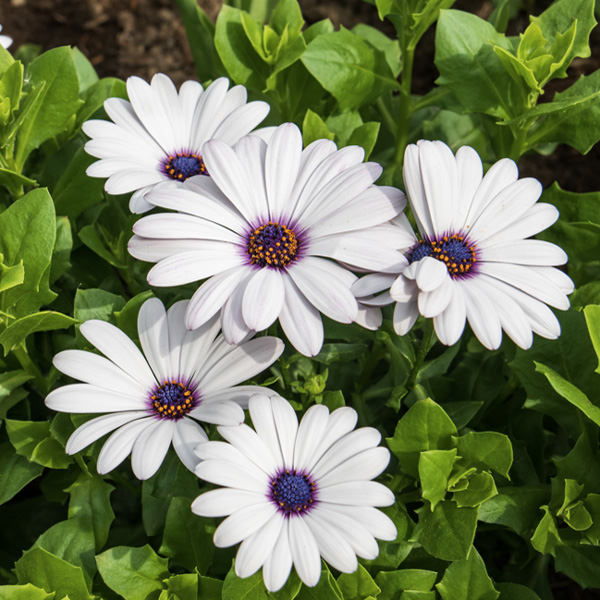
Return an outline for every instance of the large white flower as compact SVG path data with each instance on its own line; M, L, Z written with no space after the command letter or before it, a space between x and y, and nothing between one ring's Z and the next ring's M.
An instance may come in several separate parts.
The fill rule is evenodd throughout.
M518 169L513 160L503 159L493 165L483 177L482 162L474 149L464 146L454 155L448 146L441 142L421 141L407 147L403 172L409 201L421 234L407 254L409 264L393 284L390 291L392 298L397 301L394 317L395 330L402 335L411 328L419 314L433 319L437 337L444 344L453 345L463 332L466 319L481 343L489 349L497 349L501 343L503 330L523 349L531 346L534 332L551 340L561 335L558 320L547 305L563 310L570 306L566 294L573 292L573 283L567 275L553 266L567 263L567 256L561 248L549 242L528 238L544 230L556 221L559 213L554 206L537 202L542 190L541 184L534 178L518 179Z
M9 48L13 41L10 37L4 35L0 35L0 45L5 48ZM3 29L2 25L0 25L0 31Z
M54 364L59 371L83 382L64 386L52 391L46 398L46 405L53 410L71 413L109 413L93 419L78 428L69 439L66 448L68 454L76 453L108 433L116 429L103 446L98 458L98 472L104 474L115 468L131 453L133 473L140 479L148 479L158 470L171 444L186 467L193 470L198 461L193 452L195 445L208 439L198 422L237 425L244 421L244 409L251 395L258 393L275 393L258 386L236 386L242 382L258 374L275 361L283 350L283 343L277 338L265 337L248 341L233 348L218 334L218 321L213 319L194 332L186 330L183 320L188 301L177 302L166 312L161 300L149 299L140 309L138 321L139 337L144 353L117 327L99 320L90 320L82 324L80 331L106 358L90 352L75 350L62 351L54 357Z
M389 461L389 450L378 446L382 435L373 428L355 429L358 414L350 407L340 408L331 413L322 405L315 405L308 410L299 425L294 411L289 403L280 397L269 398L263 395L254 395L250 400L249 408L255 431L246 425L235 427L218 427L219 433L229 442L210 442L197 446L196 452L201 460L195 472L202 479L225 487L201 494L192 504L192 511L200 516L213 517L228 516L215 531L214 542L217 547L228 547L242 541L235 562L235 571L240 578L248 577L262 567L265 585L269 591L276 591L285 584L293 564L301 580L308 586L316 586L321 572L321 556L337 570L348 573L357 570L357 556L370 560L378 556L379 548L375 539L394 540L397 534L393 522L375 507L392 505L395 496L387 487L371 480L385 469Z
M88 167L87 174L93 177L108 177L104 188L111 194L121 194L135 191L129 205L132 212L141 213L153 208L144 199L145 194L156 184L165 181L175 185L194 175L209 175L203 160L203 144L210 139L219 139L232 145L259 125L269 112L269 105L261 101L247 102L247 90L239 84L228 91L229 81L225 78L216 79L205 91L199 82L185 81L178 93L172 81L165 74L155 74L150 85L138 77L129 77L127 81L128 101L118 98L105 100L104 107L112 121L90 120L83 124L83 131L92 138L84 147L88 153L101 159Z
M357 145L338 150L330 140L318 140L303 150L301 133L294 124L288 123L277 128L268 143L253 135L242 138L234 148L218 140L208 141L204 147L204 159L212 178L195 177L178 189L158 188L148 195L148 200L158 206L179 210L181 214L159 214L146 217L137 222L129 246L130 253L138 259L159 263L149 271L148 282L156 286L175 286L209 278L191 298L186 318L186 325L192 330L220 311L224 336L231 343L236 343L250 331L264 330L278 319L287 337L297 350L306 355L318 354L323 342L321 312L335 321L349 323L358 319L359 308L350 288L356 277L347 267L377 272L405 263L393 226L388 222L404 208L405 197L398 189L373 185L383 169L375 163L362 163L365 151Z

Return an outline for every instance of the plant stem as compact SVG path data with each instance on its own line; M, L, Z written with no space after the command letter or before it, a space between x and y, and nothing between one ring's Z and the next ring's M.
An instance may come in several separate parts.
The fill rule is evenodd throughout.
M408 129L408 125L411 114L411 100L412 74L414 58L414 45L410 43L402 50L403 63L400 95L399 99L400 103L396 133L396 147L394 159L395 164L399 164L403 161L404 153L407 143Z
M28 373L33 376L33 384L42 395L45 396L48 390L47 382L46 378L31 359L26 350L23 346L19 346L12 350L13 355L15 356L24 370Z
M410 374L406 384L406 389L409 391L414 388L418 374L423 364L429 350L432 344L432 339L434 334L433 319L427 319L423 329L423 336Z

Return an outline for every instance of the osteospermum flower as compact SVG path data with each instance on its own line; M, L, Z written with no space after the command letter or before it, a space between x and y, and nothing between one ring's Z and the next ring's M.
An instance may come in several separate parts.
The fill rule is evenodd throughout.
M155 74L150 85L138 77L129 77L127 81L128 101L118 98L111 98L105 101L104 108L113 122L102 120L91 120L84 123L82 129L92 139L84 146L88 153L101 159L88 167L87 174L93 177L108 177L104 188L111 194L121 194L135 191L131 198L130 208L133 213L142 213L153 207L144 200L145 194L157 183L170 181L173 186L195 175L210 175L203 160L203 144L210 139L219 139L232 145L259 125L269 112L269 105L261 101L247 102L247 90L239 84L228 91L229 81L225 78L216 79L205 91L199 82L185 81L178 93L172 81L165 74Z
M395 330L402 335L411 328L419 314L433 319L437 338L446 345L454 344L463 332L466 319L481 343L490 350L500 347L503 329L522 349L532 346L533 332L552 340L560 335L560 325L548 305L564 311L570 306L566 294L573 292L573 283L567 275L553 266L567 263L566 252L552 243L528 238L544 230L556 221L559 212L553 205L536 203L542 191L541 184L534 178L518 179L518 169L513 160L503 159L492 166L484 177L481 160L475 150L466 146L459 149L456 155L442 142L421 141L407 147L403 173L410 204L421 235L407 253L408 265L390 288L391 297L397 301L394 317Z
M13 39L5 35L0 35L0 45L5 48L9 48L13 41ZM2 25L0 25L0 31L2 31Z
M389 450L378 446L381 436L374 428L355 429L358 414L350 407L340 408L331 413L322 405L311 406L299 424L290 403L280 397L268 398L262 394L250 398L249 408L255 431L246 425L218 428L219 433L230 443L208 442L197 447L196 451L201 460L195 472L202 479L225 487L204 493L193 502L192 511L200 516L213 517L228 516L215 531L214 542L217 547L228 547L242 542L235 561L235 571L240 578L248 577L262 567L265 585L269 591L275 591L284 586L293 564L301 580L308 586L316 585L320 577L322 557L337 570L348 573L357 570L357 557L374 560L379 550L375 539L394 540L397 534L392 521L375 507L392 505L394 494L383 485L371 480L385 469L389 461Z
M109 413L93 419L78 428L67 441L66 450L68 454L76 453L111 431L116 430L104 444L98 458L97 469L102 475L116 468L131 452L133 473L140 479L148 479L158 470L171 444L186 467L193 470L198 461L192 450L198 443L207 441L207 437L199 422L233 425L242 424L249 397L257 392L273 393L260 386L237 386L242 382L258 374L275 361L283 350L283 343L274 337L264 337L244 342L236 347L229 346L218 333L218 321L213 319L192 333L185 329L183 318L188 301L177 302L166 312L160 299L149 299L140 309L138 321L139 337L144 353L118 328L104 321L92 320L82 323L80 331L106 358L90 352L75 350L62 351L54 357L54 364L59 371L83 382L61 387L51 392L46 399L46 405L53 410L72 413Z
M384 270L406 261L398 249L394 227L388 223L405 205L404 195L398 189L373 185L383 169L375 163L362 163L365 151L357 145L338 150L330 140L318 140L303 150L301 133L295 125L288 123L277 128L268 143L255 136L246 136L233 148L216 139L204 145L204 160L212 178L195 178L179 189L158 188L148 195L148 200L158 206L179 210L181 214L159 214L146 217L137 222L129 246L130 253L137 258L158 263L148 274L149 284L157 286L175 286L206 279L191 300L186 317L187 328L195 329L219 311L225 339L235 344L250 331L264 330L278 319L290 342L304 355L318 354L323 342L322 313L338 322L349 323L358 319L358 306L350 288L356 277L349 269Z

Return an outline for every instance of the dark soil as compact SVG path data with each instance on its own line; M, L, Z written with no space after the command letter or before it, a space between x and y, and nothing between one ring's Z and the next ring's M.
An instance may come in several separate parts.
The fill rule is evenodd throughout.
M0 22L4 27L4 33L14 38L14 48L25 43L37 43L45 50L65 44L77 46L93 63L100 76L115 76L123 79L136 74L148 80L155 72L166 72L178 85L187 79L195 78L195 71L182 22L173 0L0 0ZM546 188L556 179L564 189L579 192L600 190L600 143L584 157L571 147L561 146L550 156L543 157L534 154L521 158L520 165L521 175L537 177ZM349 28L360 22L367 23L393 36L393 29L389 23L380 21L375 6L361 0L299 0L308 24L329 17L336 26L343 25ZM424 37L419 47L414 68L414 89L417 94L430 90L438 74L433 66L434 34L433 28ZM574 60L569 79L554 81L543 100L550 100L555 91L563 90L582 74L588 74L600 67L600 28L592 34L592 58ZM473 12L485 18L490 14L492 7L490 0L458 0L454 7ZM199 0L200 5L212 19L216 18L222 0ZM528 25L528 14L523 12L511 24L510 34L516 35ZM532 0L530 12L539 13L549 4L549 0Z

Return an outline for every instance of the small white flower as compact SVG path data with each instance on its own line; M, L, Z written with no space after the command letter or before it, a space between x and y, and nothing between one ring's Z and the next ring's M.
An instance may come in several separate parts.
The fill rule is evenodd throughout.
M88 167L87 174L93 177L108 177L105 188L108 193L121 194L135 191L131 198L130 208L133 213L144 213L153 207L143 197L156 183L167 182L176 185L195 175L209 175L203 160L203 144L210 139L219 139L232 145L263 121L269 111L269 105L261 101L247 102L247 90L239 84L228 91L229 81L225 78L216 79L205 91L199 82L185 81L178 93L172 81L165 74L155 74L150 85L138 77L129 77L127 81L128 101L118 98L105 100L104 107L112 121L90 120L83 124L83 131L92 139L84 146L88 153L101 159Z
M318 140L303 150L301 133L294 124L288 123L277 128L268 143L253 135L242 138L234 148L216 139L204 145L204 158L212 178L195 177L179 189L159 187L148 195L148 200L157 206L179 210L180 214L161 214L145 217L135 224L128 250L135 258L158 263L148 274L149 284L156 286L175 286L206 279L191 300L186 317L187 328L194 329L220 311L224 336L231 343L236 343L251 331L263 331L278 319L287 337L297 350L306 355L315 355L323 345L323 327L320 312L337 322L350 323L358 319L358 305L350 289L356 277L346 266L357 270L380 271L406 264L395 238L395 228L388 222L404 208L405 197L398 189L373 185L383 169L375 163L362 163L365 151L357 145L338 150L330 140Z
M97 469L102 475L116 468L131 452L133 473L140 479L147 479L157 472L172 442L177 454L186 467L193 470L198 461L193 452L195 445L208 439L198 422L237 425L243 422L248 399L257 392L271 393L261 386L236 386L261 372L278 358L283 350L283 344L278 338L266 337L247 341L236 347L229 346L218 333L218 323L215 318L193 333L185 330L184 317L187 301L177 302L166 312L161 301L155 298L146 301L140 310L138 320L139 337L144 353L117 327L99 320L90 320L81 325L80 331L106 358L90 352L75 350L62 351L54 357L54 365L60 372L83 382L61 387L51 392L45 400L47 406L54 410L71 413L107 413L80 426L69 438L66 448L68 454L76 453L111 431L116 430L104 444L98 458Z
M9 48L13 41L10 37L4 35L0 35L0 45L5 48ZM2 31L2 25L0 25L0 31Z
M552 340L560 335L560 324L547 305L562 310L569 308L568 294L573 291L573 283L568 276L553 266L567 263L565 251L552 243L528 238L544 230L556 221L559 212L553 205L536 203L542 191L541 184L534 178L518 179L518 169L513 160L503 159L493 165L484 177L482 163L476 151L464 145L455 155L443 142L422 141L407 147L403 172L409 201L421 234L407 254L409 264L390 288L391 297L397 301L394 317L395 330L401 335L407 333L419 314L433 319L437 337L443 344L452 345L460 338L467 319L476 336L485 347L496 350L501 344L503 329L518 346L526 349L531 346L534 332Z
M397 534L393 521L375 507L393 505L394 495L386 486L370 480L383 472L389 461L389 450L378 446L381 436L374 428L355 429L358 414L350 407L340 408L331 413L322 405L311 406L299 425L293 408L284 398L255 395L250 399L249 408L255 431L246 425L218 428L220 434L230 443L208 442L197 447L196 451L201 460L195 472L202 479L224 487L200 495L192 504L192 511L200 516L211 517L229 516L215 530L214 542L217 547L228 547L241 542L235 562L236 575L245 579L263 567L263 578L268 591L277 591L285 584L293 564L301 580L308 586L315 586L320 578L321 557L337 570L347 573L357 570L357 556L371 561L378 555L379 549L375 539L394 540Z

